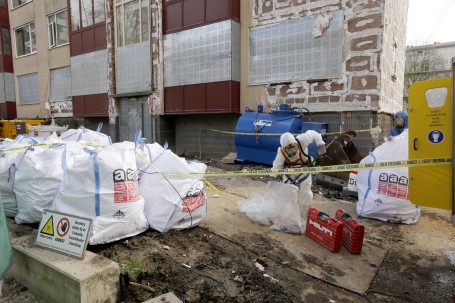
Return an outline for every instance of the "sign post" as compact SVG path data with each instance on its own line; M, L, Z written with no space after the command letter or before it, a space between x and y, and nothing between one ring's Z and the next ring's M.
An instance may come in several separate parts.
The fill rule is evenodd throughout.
M88 243L87 240L90 230L92 220L90 219L74 216L48 210L44 210L43 213L36 240L35 245L44 248L72 257L82 260Z

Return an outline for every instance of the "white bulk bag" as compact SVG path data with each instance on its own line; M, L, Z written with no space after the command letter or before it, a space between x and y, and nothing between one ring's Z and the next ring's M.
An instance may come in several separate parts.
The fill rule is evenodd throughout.
M13 190L14 180L16 168L14 164L17 157L25 152L27 145L18 143L14 141L10 140L4 140L0 146L0 192L2 197L4 210L6 216L13 218L17 213L17 207L16 198Z
M94 131L81 127L78 129L70 129L60 135L59 139L66 141L75 141L90 145L99 146L105 146L112 145L111 138L107 135L100 132L103 125L104 124L100 123L96 131Z
M148 224L144 214L144 199L140 196L138 191L137 172L134 151L129 149L118 151L108 146L104 148L85 148L81 151L68 146L64 179L61 187L53 203L52 210L92 219L92 228L89 240L89 244L93 245L111 242L138 234L148 229Z
M148 144L144 141L139 141L141 142L136 143L129 141L124 141L119 143L113 143L112 148L119 151L127 149L135 150L136 156L136 164L139 171L146 169L150 162L161 154L164 149L159 143Z
M17 157L16 162L16 169L14 185L13 189L16 197L18 212L14 219L17 224L32 223L40 222L42 217L42 211L51 207L54 198L58 190L63 179L63 174L62 159L65 148L64 144L45 147L29 147L22 156Z
M189 163L183 158L179 157L169 150L165 149L157 156L149 161L151 164L140 174L139 187L139 192L144 197L145 203L145 214L150 225L150 227L160 232L164 232L170 229L178 229L189 228L197 225L207 215L207 199L205 194L201 176L179 175L173 175L165 176L164 173L179 173L186 174L191 172L198 173L204 173L207 168L205 164L199 163ZM155 152L160 151L159 147L155 145Z
M420 217L420 208L409 201L408 196L408 167L401 167L399 168L385 168L369 170L359 170L357 177L358 201L356 207L358 215L390 222L410 224L416 223ZM387 140L359 163L371 163L375 162L408 160L408 131L406 130L398 136L394 137L392 141Z

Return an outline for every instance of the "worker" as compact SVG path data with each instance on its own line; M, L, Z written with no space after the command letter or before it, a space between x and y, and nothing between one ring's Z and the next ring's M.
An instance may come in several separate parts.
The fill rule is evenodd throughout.
M315 163L314 159L308 155L308 146L314 142L318 147L318 155L324 155L326 150L325 143L320 134L313 130L309 130L304 133L294 137L291 133L287 132L281 135L280 140L281 147L278 148L275 160L273 162L272 170L287 168L297 168L305 166L310 166ZM298 199L301 216L305 223L307 217L307 213L312 204L313 194L311 189L312 181L311 175L308 173L302 173L304 174L283 175L283 182L289 184L295 185L299 187Z
M392 141L394 137L399 135L406 129L408 129L408 114L404 111L398 111L394 116L394 127L391 129L387 138L388 141Z

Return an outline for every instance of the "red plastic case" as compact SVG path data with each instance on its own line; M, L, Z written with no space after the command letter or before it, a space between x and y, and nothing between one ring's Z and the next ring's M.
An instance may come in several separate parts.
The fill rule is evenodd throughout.
M364 226L358 222L353 218L343 209L338 209L335 216L337 220L342 221L344 226L343 231L342 243L345 248L352 254L360 254L362 249L364 234Z
M339 252L341 248L341 244L343 232L343 223L339 221L335 218L328 215L326 213L320 212L315 208L309 208L308 215L306 227L306 235L310 238L314 240L328 249L333 252Z

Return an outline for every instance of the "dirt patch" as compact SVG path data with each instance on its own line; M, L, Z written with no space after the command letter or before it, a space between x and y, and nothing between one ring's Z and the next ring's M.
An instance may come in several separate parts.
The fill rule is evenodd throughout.
M221 237L197 227L190 230L160 234L150 231L138 237L101 249L97 247L90 249L120 263L124 271L123 279L124 285L122 301L129 302L144 301L170 291L188 302L255 302L261 301L280 302L299 302L298 292L285 288L282 283L275 283L269 278L264 277L262 272L256 268L255 263L256 258L260 257L267 261L266 257L260 256ZM126 283L130 281L150 286L148 291ZM284 278L277 269L278 279Z

